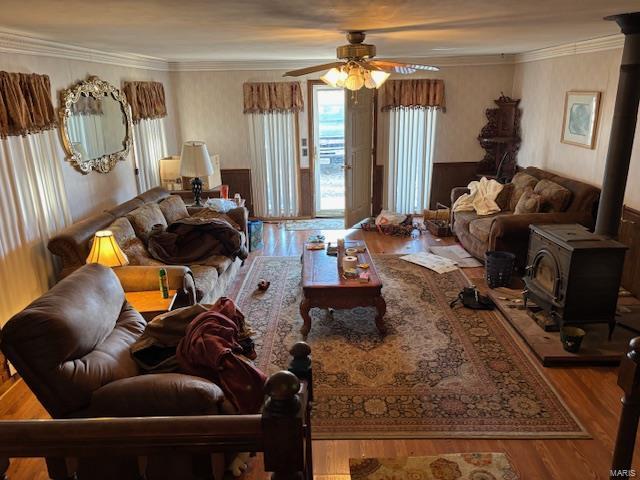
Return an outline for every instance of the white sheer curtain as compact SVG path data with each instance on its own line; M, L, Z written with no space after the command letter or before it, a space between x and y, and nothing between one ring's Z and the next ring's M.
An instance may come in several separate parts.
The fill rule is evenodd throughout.
M133 143L136 166L138 172L137 179L139 194L143 192L160 185L160 159L167 157L167 144L163 118L158 118L154 119L143 119L134 125Z
M249 124L254 208L257 216L265 218L273 218L294 217L298 215L299 198L298 189L299 184L296 151L296 113L273 113L247 114Z
M421 108L396 108L388 112L389 129L387 171L387 205L389 210L408 214L421 212L424 208L428 208L429 202L437 110Z
M54 129L43 132L22 137L14 136L0 140L0 175L4 184L0 191L0 213L2 220L0 224L0 325L49 288L55 278L53 260L46 247L49 237L71 223L60 163L64 156Z

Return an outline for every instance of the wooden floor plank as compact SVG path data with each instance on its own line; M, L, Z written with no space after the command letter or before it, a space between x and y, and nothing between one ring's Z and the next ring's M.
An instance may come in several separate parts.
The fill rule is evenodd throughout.
M481 451L505 452L525 479L547 480L556 479L569 480L606 479L615 438L620 409L621 390L616 385L617 369L609 367L542 368L543 374L557 391L560 397L591 434L593 439L522 440L512 439L405 439L373 440L323 440L314 442L314 470L317 478L324 480L347 480L349 473L348 458L367 457L388 457ZM238 288L254 257L261 255L276 256L301 255L304 240L312 233L322 233L332 242L341 237L364 239L373 253L406 253L423 250L430 245L447 245L451 240L438 241L429 235L423 235L417 239L384 236L377 233L358 230L342 231L289 231L277 224L264 224L265 248L252 254L232 288ZM0 418L47 418L46 412L22 382L18 382L0 398ZM27 459L12 462L10 478L16 480L46 478L43 461ZM480 287L482 283L483 268L465 270L468 277ZM525 348L515 335L514 342ZM529 359L535 358L526 350ZM638 470L638 459L633 463ZM505 327L510 328L508 322L504 320Z

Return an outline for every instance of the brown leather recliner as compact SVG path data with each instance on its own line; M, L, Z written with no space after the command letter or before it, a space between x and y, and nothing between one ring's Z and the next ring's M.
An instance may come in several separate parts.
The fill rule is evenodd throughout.
M94 263L82 267L67 277L8 321L0 333L0 348L53 418L120 416L205 415L220 413L224 397L220 388L204 378L174 373L142 375L129 350L130 345L143 333L146 323L142 316L128 304L118 278L111 269Z

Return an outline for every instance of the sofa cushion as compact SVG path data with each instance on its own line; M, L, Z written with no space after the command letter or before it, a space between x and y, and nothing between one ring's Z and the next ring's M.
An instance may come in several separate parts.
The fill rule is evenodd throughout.
M515 186L511 183L504 184L502 189L496 198L495 202L501 210L510 210L510 199L513 194Z
M163 214L168 225L169 225L183 218L189 217L189 214L182 198L176 195L172 195L159 203L159 207Z
M469 233L475 237L483 242L488 242L490 230L495 219L495 215L494 217L487 217L479 218L474 220L469 223Z
M540 211L545 213L558 212L564 212L567 208L571 200L572 194L568 189L556 183L546 179L542 179L535 187L533 191L541 196L541 204Z
M167 223L163 214L158 204L154 203L149 203L130 212L127 216L137 236L146 244L148 240L148 237L154 225L159 224L165 228L167 227Z
M534 188L539 180L533 176L523 172L518 172L513 178L511 182L514 185L512 194L510 200L509 210L514 211L517 204L522 194L523 194L527 187Z
M217 271L219 275L225 272L234 261L228 257L220 255L215 255L208 258L204 264L205 266L214 267Z
M218 272L215 267L203 265L194 265L190 267L194 277L196 288L204 297L214 287L218 280Z
M539 194L535 193L530 187L524 191L515 207L514 214L520 214L535 213L539 212L541 204L542 198Z
M151 257L142 241L137 237L131 224L125 216L117 219L107 228L113 232L116 241L128 258L130 265L138 266L143 265L164 265Z

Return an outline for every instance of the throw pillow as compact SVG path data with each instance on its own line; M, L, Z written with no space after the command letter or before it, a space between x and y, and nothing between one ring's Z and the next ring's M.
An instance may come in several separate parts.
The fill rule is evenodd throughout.
M533 188L535 187L539 180L531 175L523 172L518 172L513 178L511 182L514 186L513 188L513 192L510 199L510 206L509 210L514 211L517 204L521 196L528 187Z
M162 263L150 257L142 241L137 237L131 224L126 217L120 217L110 224L107 229L112 231L116 241L128 258L130 265L162 265Z
M571 191L556 183L546 179L539 181L533 191L541 196L541 202L540 211L545 213L556 212L564 212L569 205L572 195Z
M157 203L149 203L130 212L127 216L137 236L146 244L154 225L159 224L164 228L168 227L164 216Z
M501 211L508 211L510 206L510 199L513 195L515 186L511 183L506 183L508 184L504 184L503 188L497 197L495 201Z
M540 208L541 200L541 196L535 193L531 187L528 187L521 196L514 210L514 214L520 214L535 213L539 212Z
M188 217L189 214L182 198L177 195L171 195L158 204L160 209L166 220L166 223L169 225L181 219Z

